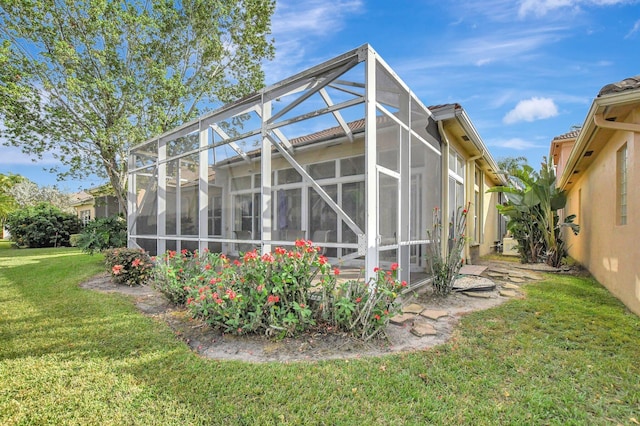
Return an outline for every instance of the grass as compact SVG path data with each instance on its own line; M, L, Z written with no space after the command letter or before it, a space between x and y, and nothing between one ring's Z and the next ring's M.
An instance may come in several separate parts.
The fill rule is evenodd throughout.
M219 424L477 424L633 424L640 416L640 366L639 360L640 318L630 313L593 279L548 275L546 281L526 286L527 299L514 300L493 309L466 316L451 342L426 351L369 359L280 364L256 364L208 360L197 357L164 324L139 314L129 298L80 289L77 283L103 270L100 256L87 256L74 249L8 250L8 243L0 243L0 424L152 424L156 425Z

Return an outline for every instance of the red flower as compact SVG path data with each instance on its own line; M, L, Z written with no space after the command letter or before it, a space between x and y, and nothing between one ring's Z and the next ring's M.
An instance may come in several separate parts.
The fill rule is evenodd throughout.
M465 214L467 214L467 210L465 208L462 213Z
M307 243L303 240L296 240L295 242L295 246L298 247L304 247L306 244Z
M188 254L188 250L186 249L182 249L181 252L182 255L184 255Z
M255 250L245 253L244 257L244 261L246 262L250 260L253 260L257 259L258 256Z
M209 264L207 263L204 268L205 270L209 270L213 268L212 267L211 264Z
M360 303L362 299L359 297L357 299L356 297L355 303Z
M275 260L272 254L270 253L266 253L261 257L262 261L270 263L275 261L273 260Z
M280 300L278 295L269 295L268 298L267 302L271 304L272 303L276 303Z
M137 258L132 261L132 266L134 267L138 267L141 263L141 259Z
M374 317L375 319L379 321L381 319L380 315L376 314Z
M380 268L378 267L374 267L373 272L375 273L379 272Z
M114 275L118 275L119 274L123 271L124 267L123 265L116 265L112 267L112 272Z
M397 270L399 265L397 264L399 263L392 263L391 268L392 271L396 271Z
M281 255L283 255L287 253L287 250L281 247L276 247L275 250L276 254Z
M402 281L401 284L402 287L406 287L407 286L407 282L406 281Z
M318 260L321 266L322 265L323 265L327 263L328 259L323 255L321 255L318 259Z
M235 259L233 262L235 266L241 266L241 262L239 260Z
M337 276L340 274L340 270L338 268L334 268L334 275Z

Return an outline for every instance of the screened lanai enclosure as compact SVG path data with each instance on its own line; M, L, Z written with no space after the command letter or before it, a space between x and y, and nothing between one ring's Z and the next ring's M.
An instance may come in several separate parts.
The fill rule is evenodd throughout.
M203 249L235 255L257 247L263 254L279 246L290 246L298 239L312 240L336 266L361 268L366 279L373 276L374 267L389 267L393 262L400 265L400 277L414 287L427 279L426 258L427 232L432 226L432 212L441 200L441 153L437 126L430 112L369 45L365 45L225 106L131 149L129 159L129 246L143 248L153 254L168 250Z

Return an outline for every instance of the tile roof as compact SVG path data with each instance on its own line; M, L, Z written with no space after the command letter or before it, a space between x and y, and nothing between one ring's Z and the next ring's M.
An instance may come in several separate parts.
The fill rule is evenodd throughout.
M580 133L581 129L576 129L553 138L553 141L557 141L571 139L576 139Z
M622 92L628 90L640 89L640 75L635 76L627 78L621 81L605 85L599 92L598 97L605 95Z

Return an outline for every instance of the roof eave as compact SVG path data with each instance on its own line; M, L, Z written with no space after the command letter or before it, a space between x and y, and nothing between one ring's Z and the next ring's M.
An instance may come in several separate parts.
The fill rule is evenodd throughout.
M578 164L592 141L598 127L596 124L596 115L603 114L608 108L627 104L640 102L640 90L627 90L629 91L619 92L602 95L594 99L583 124L582 129L576 140L568 158L567 164L559 181L558 189L565 190L571 177L574 173Z

